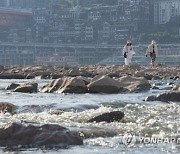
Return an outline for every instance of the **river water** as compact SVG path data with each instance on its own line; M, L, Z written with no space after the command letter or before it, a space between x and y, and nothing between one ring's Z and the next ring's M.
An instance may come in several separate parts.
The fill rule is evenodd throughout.
M8 123L25 121L29 123L52 124L57 124L68 128L71 130L78 130L82 136L87 132L93 135L91 138L84 139L84 144L81 146L71 146L66 149L23 149L15 150L4 148L0 148L0 153L37 153L35 154L47 153L58 154L56 153L73 154L75 153L82 154L86 153L91 154L104 154L115 153L119 154L124 153L130 153L145 154L152 153L156 154L165 153L180 153L180 102L173 102L165 103L156 101L154 102L145 102L144 99L149 95L161 93L166 91L167 83L173 81L166 80L160 81L157 80L151 81L151 84L155 84L162 89L160 90L151 90L141 93L119 94L58 94L54 93L50 94L44 93L36 93L32 94L20 93L15 93L4 90L7 85L11 83L37 82L40 87L46 84L49 80L0 80L0 102L8 102L18 106L17 114L11 115L7 113L5 114L0 113L0 127ZM124 119L120 122L114 122L108 123L104 122L98 123L87 123L86 121L90 118L103 113L117 110L123 111L125 115ZM176 84L180 84L177 79ZM126 140L130 138L130 143ZM117 134L114 136L110 135L112 134ZM60 114L53 114L58 113Z

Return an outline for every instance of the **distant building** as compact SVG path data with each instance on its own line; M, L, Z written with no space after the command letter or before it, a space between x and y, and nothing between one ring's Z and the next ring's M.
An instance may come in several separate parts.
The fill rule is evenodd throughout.
M9 1L7 0L0 0L0 7L7 7L9 5Z
M154 24L165 24L172 18L180 15L180 0L155 0L154 3Z
M67 66L74 66L78 65L78 62L76 58L72 56L63 56L63 57L57 54L53 54L52 56L44 57L37 57L35 60L35 64L40 65L46 65L46 66L50 65L54 65Z

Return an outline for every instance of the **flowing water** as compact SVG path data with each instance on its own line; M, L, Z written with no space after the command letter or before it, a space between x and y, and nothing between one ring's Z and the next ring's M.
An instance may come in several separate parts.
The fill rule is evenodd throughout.
M48 80L0 80L0 102L8 102L18 106L17 110L17 114L11 115L7 113L5 114L0 113L0 127L8 123L17 122L23 122L35 124L37 123L44 124L57 124L68 128L71 130L78 130L82 137L87 135L92 136L84 139L84 144L81 146L71 146L66 149L16 149L0 148L0 153L35 153L39 154L44 153L50 153L55 154L59 153L70 154L79 153L77 154L91 153L95 154L124 153L130 153L145 154L152 153L156 154L163 153L180 153L180 109L179 102L173 102L165 103L156 101L154 102L145 102L144 99L150 95L164 92L166 89L168 80L159 81L157 80L151 81L151 84L156 84L163 90L151 90L147 92L140 93L120 94L58 94L54 93L50 94L44 93L36 93L32 94L20 93L15 93L4 90L7 85L11 83L20 83L32 81L37 82L40 87L48 82ZM123 111L125 115L121 122L114 122L108 123L104 122L96 123L87 123L86 121L90 118L103 113L117 110ZM178 80L173 82L180 84Z

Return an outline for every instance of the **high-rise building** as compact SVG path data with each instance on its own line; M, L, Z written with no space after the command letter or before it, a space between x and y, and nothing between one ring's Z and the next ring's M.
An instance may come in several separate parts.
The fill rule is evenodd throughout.
M0 7L7 7L9 4L9 0L0 0Z
M176 17L180 15L180 0L154 0L154 24L165 24L170 21L171 18Z

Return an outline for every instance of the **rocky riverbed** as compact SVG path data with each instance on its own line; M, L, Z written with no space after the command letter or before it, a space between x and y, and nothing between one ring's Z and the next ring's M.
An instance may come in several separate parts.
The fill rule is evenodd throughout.
M169 135L169 124L166 129L166 123L171 123L174 133L176 128L176 119L173 119L174 116L180 116L174 112L179 112L180 92L180 66L172 67L158 65L153 67L149 66L144 66L134 65L130 66L118 65L109 66L103 65L90 65L86 66L69 67L51 66L26 66L22 67L18 66L0 66L0 72L1 84L8 80L8 85L5 87L1 86L0 93L2 97L0 100L0 114L1 118L0 123L0 147L6 147L35 148L66 148L72 145L76 145L91 144L96 137L94 142L98 142L99 138L116 137L131 130L135 131L136 135L146 135L151 136L163 131ZM158 103L157 101L164 103L162 107L158 106L148 107L145 103L152 102ZM163 115L164 120L159 124L159 120ZM80 107L80 110L74 111L71 110ZM38 85L43 79L43 84ZM64 103L64 107L58 107ZM76 107L68 107L69 104ZM128 101L121 101L125 98ZM177 138L177 133L173 135ZM154 123L157 127L153 127ZM150 124L152 128L149 128Z

